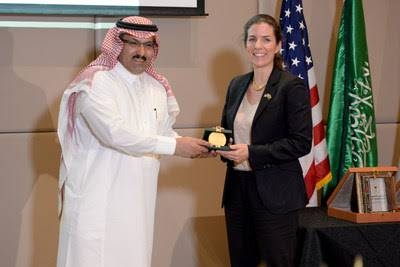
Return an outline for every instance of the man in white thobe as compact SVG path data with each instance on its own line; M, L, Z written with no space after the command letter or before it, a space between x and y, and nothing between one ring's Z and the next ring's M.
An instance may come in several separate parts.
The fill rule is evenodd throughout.
M57 267L123 267L128 266L147 267L151 266L151 260L157 179L160 165L159 155L175 155L192 158L207 153L208 143L199 139L188 137L178 137L172 127L179 109L176 100L166 79L155 71L152 64L158 53L159 43L156 26L148 19L141 17L127 17L117 22L116 27L109 30L102 45L102 54L79 74L64 93L60 108L58 133L62 150L62 160L60 169L61 217Z

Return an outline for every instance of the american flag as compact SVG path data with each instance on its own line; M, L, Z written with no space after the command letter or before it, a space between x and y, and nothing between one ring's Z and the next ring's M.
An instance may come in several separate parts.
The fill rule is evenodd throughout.
M312 148L309 154L299 159L303 172L308 197L311 198L315 189L319 189L328 182L330 181L331 177L330 167L328 158L324 127L322 119L322 115L318 92L309 42L306 24L303 13L303 6L301 0L283 0L280 15L280 23L283 34L282 48L281 52L285 62L285 68L302 79L310 90L310 100L312 108L313 136L313 143Z

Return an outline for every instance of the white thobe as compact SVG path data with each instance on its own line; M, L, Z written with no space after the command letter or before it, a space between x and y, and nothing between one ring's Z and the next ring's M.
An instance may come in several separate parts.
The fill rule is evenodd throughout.
M90 90L87 81L82 82L73 88L66 90L61 103L58 132L62 149L62 162L60 170L60 185L65 185L63 211L61 218L57 267L123 267L128 266L147 267L151 265L155 204L159 166L159 154L174 154L177 134L172 129L174 118L168 115L166 91L162 85L148 74L132 75L119 63L110 71L98 71L93 78ZM66 131L68 116L67 106L68 96L73 92L80 92L76 105L75 127L72 138L67 136Z

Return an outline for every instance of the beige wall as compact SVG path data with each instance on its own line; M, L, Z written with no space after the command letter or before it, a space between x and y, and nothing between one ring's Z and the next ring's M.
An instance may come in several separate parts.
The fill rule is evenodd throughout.
M49 267L55 265L58 225L56 213L58 168L60 151L55 132L60 97L64 88L79 70L93 58L106 30L68 29L51 29L0 27L0 217L0 266L28 266ZM159 25L162 44L157 66L170 80L180 104L182 112L175 126L181 135L201 136L202 128L218 124L226 87L232 76L249 70L241 44L241 32L244 22L259 9L270 14L278 15L281 1L273 0L206 0L207 17L177 17L151 18ZM186 160L174 157L164 157L162 161L157 203L153 260L153 266L228 266L228 259L223 214L220 204L223 182L224 166L217 159ZM396 0L363 0L378 130L379 162L382 166L397 164L400 152L400 89L400 57L400 36L396 28L399 23L400 2ZM320 95L326 120L337 26L339 19L342 1L304 0L304 9L308 27ZM116 18L102 17L73 17L43 16L18 16L0 15L0 21L49 21L112 22Z

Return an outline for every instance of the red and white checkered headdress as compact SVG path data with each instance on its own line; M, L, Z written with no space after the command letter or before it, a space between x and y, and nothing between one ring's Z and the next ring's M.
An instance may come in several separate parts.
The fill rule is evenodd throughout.
M72 88L80 82L84 81L91 86L91 82L95 73L100 70L110 70L117 64L119 56L123 48L124 43L120 39L121 34L125 33L137 38L147 39L153 37L156 44L154 54L154 56L150 65L146 70L146 72L160 82L166 90L168 102L168 111L170 115L176 117L179 112L179 107L168 80L163 76L157 73L153 66L154 61L157 57L160 44L159 37L157 33L157 26L150 20L146 18L138 16L131 16L119 20L116 25L107 32L101 47L101 54L84 69L83 69L71 83L68 88ZM69 98L68 103L69 118L68 127L68 131L72 133L74 126L74 116L75 104L77 93L72 93Z

